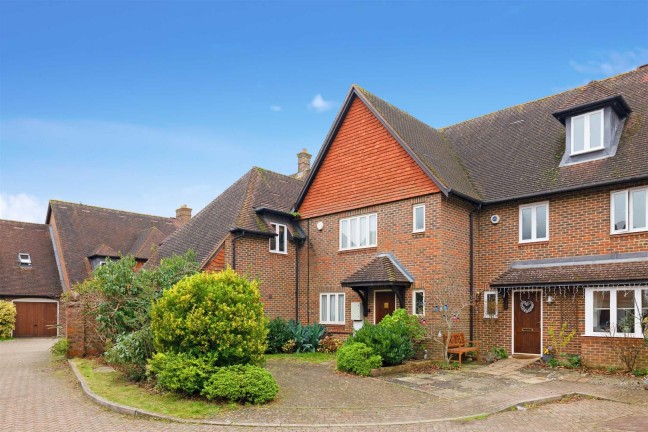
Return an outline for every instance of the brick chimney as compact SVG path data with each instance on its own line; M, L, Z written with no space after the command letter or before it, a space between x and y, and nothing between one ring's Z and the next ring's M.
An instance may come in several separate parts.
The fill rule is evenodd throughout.
M298 171L296 177L301 178L305 176L310 170L311 153L310 155L305 148L301 152L297 154L298 158Z
M182 226L183 226L189 222L192 216L192 209L190 208L185 204L176 209L176 219L180 221L181 225Z

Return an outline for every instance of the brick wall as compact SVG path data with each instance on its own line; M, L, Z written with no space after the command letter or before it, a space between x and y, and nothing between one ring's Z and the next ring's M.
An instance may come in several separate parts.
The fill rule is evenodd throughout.
M648 345L645 345L641 339L598 337L583 337L581 352L583 364L592 367L616 367L625 370L625 366L621 361L615 351L615 346L621 345L642 347L636 363L635 368L648 368Z
M648 251L648 232L617 235L610 235L610 192L628 188L616 186L567 193L547 198L520 201L485 207L478 214L476 229L475 289L482 292L490 289L489 282L506 270L512 261L644 251ZM551 326L558 327L565 321L570 329L577 333L566 352L587 354L597 365L609 358L604 355L597 357L602 339L582 336L585 330L584 291L580 289L567 291L546 291L543 301L543 346L548 346L547 330ZM485 352L494 346L505 347L509 353L512 347L511 316L512 298L509 302L509 311L504 311L501 296L499 302L499 315L497 319L483 319L483 302L476 309L475 320L477 336L482 341ZM549 200L549 240L545 242L519 244L519 205ZM498 214L501 220L496 226L490 222L490 215ZM546 295L552 295L556 300L551 306L546 303ZM634 184L627 187L641 186Z
M89 314L88 311L93 310L94 306L73 296L73 300L65 301L66 326L66 330L68 342L68 357L74 357L95 356L103 353L105 349L105 344L96 330L96 322L93 315Z

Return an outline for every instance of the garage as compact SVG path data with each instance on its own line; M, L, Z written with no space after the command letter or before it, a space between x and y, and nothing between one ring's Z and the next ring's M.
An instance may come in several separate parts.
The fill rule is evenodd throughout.
M14 337L42 337L57 336L57 325L58 303L56 302L14 301L17 313L14 333Z

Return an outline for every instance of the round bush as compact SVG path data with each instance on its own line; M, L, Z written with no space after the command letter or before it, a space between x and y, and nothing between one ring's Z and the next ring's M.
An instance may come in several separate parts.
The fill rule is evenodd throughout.
M170 391L191 394L199 393L202 389L205 382L218 368L215 364L213 356L207 355L197 357L184 353L179 354L173 353L156 353L149 361L149 373L156 378L158 387Z
M186 353L198 357L207 353L212 356L217 366L226 366L238 364L261 364L266 347L266 339L267 331L257 282L248 280L230 269L217 273L199 273L181 280L172 288L164 292L162 296L151 308L151 326L156 347L161 352Z
M247 402L255 404L260 404L268 402L275 398L279 390L277 383L269 372L262 368L251 365L235 365L237 366L224 367L217 370L205 384L201 394L210 400L217 399L239 402Z
M337 369L341 371L349 372L360 375L368 376L372 369L380 367L382 364L382 358L374 352L373 349L363 343L352 342L344 345L337 351Z
M0 300L0 338L10 338L14 329L16 318L16 308L13 302L9 301Z
M404 322L394 322L387 326L374 325L367 323L351 337L349 338L349 342L355 342L362 343L372 348L374 352L380 356L384 365L388 366L401 364L405 360L413 357L414 353L412 342L408 335L408 329Z

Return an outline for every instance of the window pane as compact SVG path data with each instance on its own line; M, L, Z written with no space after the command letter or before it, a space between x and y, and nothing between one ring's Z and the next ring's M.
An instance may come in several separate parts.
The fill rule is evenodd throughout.
M343 249L348 248L348 220L343 220L341 223L341 228L340 226L341 234L341 243L340 248Z
M345 320L345 310L344 306L345 296L343 295L338 295L338 313L339 321L342 322Z
M572 146L573 152L578 152L584 150L584 117L577 118L572 118L571 126L573 131L572 138Z
M486 315L490 317L492 317L496 315L496 298L497 298L495 293L488 293L486 297Z
M275 251L277 250L277 236L270 238L270 250ZM276 233L277 225L275 224L271 224L272 227L275 231Z
M330 314L330 317L329 321L331 322L335 322L336 320L336 308L335 295L330 295L330 306L329 310Z
M284 226L279 225L278 228L279 232L278 235L279 245L279 249L277 249L281 252L286 252L286 231Z
M627 207L626 204L627 196L625 192L620 193L613 194L613 207L614 205L613 224L614 230L625 230L627 227L627 215L626 211Z
M645 289L641 291L642 311L642 321L641 319L642 327L642 331L645 335L647 330L648 332L648 289Z
M602 137L601 124L602 113L598 112L589 116L589 123L590 137L589 148L598 148L602 146L601 137Z
M320 321L322 322L326 322L327 320L327 304L328 296L326 295L322 295L321 298L321 302Z
M635 333L635 290L616 290L617 302L617 331L624 333Z
M543 239L547 238L547 215L548 209L546 205L536 207L536 239Z
M593 327L592 331L597 332L608 332L610 325L610 291L593 291Z
M357 218L353 218L355 219L350 219L350 247L357 247L358 245L358 235L357 228L358 222Z
M369 218L369 245L374 246L377 244L377 216L375 215L370 215Z
M359 245L362 246L367 246L367 238L368 232L367 221L367 217L361 217L360 219L359 217L359 222L360 226L359 227L360 233L359 231L360 240Z
M646 190L636 190L631 192L632 216L632 229L639 229L646 228L646 216L647 210L646 206L647 200L647 195Z
M424 292L420 291L415 293L415 314L419 315L423 315L424 311Z
M522 210L522 240L530 240L532 237L532 208L526 208Z
M423 206L419 206L414 208L415 216L415 229L416 231L420 231L424 230L424 208Z

